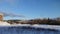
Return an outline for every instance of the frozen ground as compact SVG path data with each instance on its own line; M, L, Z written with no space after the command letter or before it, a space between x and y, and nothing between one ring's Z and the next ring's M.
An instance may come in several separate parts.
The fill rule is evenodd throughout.
M6 26L10 25L10 24L6 22L1 22L0 20L0 26Z
M42 25L34 24L36 25L24 24L12 24L12 25L6 22L0 22L1 23L0 26L0 34L60 34L60 26L54 25Z
M41 25L35 24L36 25L24 24L17 24L15 25L10 25L13 26L25 26L30 27L39 28L50 29L60 30L60 25L43 25L39 24Z
M7 27L18 26L23 26L30 27L39 28L50 29L60 30L60 25L43 25L39 24L41 25L35 24L36 25L24 24L12 24L12 25L6 22L0 22L0 27L4 26L2 27L9 26Z

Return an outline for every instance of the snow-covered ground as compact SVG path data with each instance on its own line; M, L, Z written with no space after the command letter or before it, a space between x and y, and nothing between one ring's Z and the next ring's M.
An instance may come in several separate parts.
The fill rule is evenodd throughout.
M32 25L32 27L39 28L51 29L60 30L60 24L59 26L57 25L40 25L34 24L36 25Z
M32 25L28 24L17 24L15 25L11 25L14 26L28 26L26 27L30 26L29 27L39 28L50 29L60 30L60 25L43 25L39 24L41 25L36 24Z
M40 28L51 29L53 29L60 30L60 25L43 25L39 24L41 25L35 24L36 25L24 24L12 24L12 25L6 22L0 22L0 27L3 26L5 27L6 26L10 27L15 26L24 26L29 27Z
M1 22L0 20L0 26L6 26L10 25L10 24L6 22Z

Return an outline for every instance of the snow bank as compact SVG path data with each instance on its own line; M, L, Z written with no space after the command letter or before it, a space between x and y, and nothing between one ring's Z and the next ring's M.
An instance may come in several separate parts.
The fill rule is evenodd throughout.
M35 24L36 25L24 24L12 24L12 25L6 22L0 22L0 26L6 26L10 27L14 26L12 27L17 26L22 26L23 27L24 26L29 27L40 28L51 29L60 30L60 25L43 25L39 24L41 25Z
M0 22L0 26L6 26L11 25L9 23L5 22Z
M51 29L60 30L60 25L42 25L34 24L36 25L32 25L31 27L40 28Z

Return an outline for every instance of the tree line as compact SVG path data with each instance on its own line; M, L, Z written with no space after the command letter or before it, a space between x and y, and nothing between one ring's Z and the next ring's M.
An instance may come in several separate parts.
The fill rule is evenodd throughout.
M48 19L44 18L46 19L33 19L24 21L22 20L8 20L7 22L11 24L15 24L13 23L20 24L43 24L54 25L60 25L60 18L54 19L46 18Z

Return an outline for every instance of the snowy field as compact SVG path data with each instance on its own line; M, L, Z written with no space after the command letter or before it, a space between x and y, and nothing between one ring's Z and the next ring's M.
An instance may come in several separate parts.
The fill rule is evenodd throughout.
M35 28L39 28L50 29L60 30L60 25L43 25L39 24L41 25L35 24L36 25L24 24L13 24L11 25L0 25L0 27L8 27L19 26L31 27Z
M28 24L10 24L6 22L0 22L0 34L60 34L60 25L42 25L40 24L41 25L37 24L32 25Z
M12 25L6 22L0 22L0 27L8 27L19 26L31 27L38 28L50 29L60 30L60 25L43 25L39 24L41 25L37 24L32 25L28 24L12 24Z

